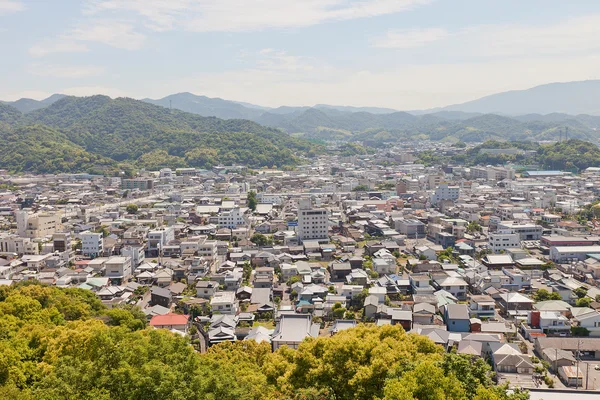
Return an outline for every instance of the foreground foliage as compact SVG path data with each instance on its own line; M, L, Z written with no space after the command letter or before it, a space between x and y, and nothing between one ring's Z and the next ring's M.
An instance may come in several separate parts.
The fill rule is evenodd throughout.
M272 354L268 344L249 341L219 344L202 355L195 352L187 339L166 331L146 329L144 314L135 309L105 309L91 292L75 289L61 289L32 284L21 284L11 288L0 287L0 398L21 399L204 399L213 400L244 399L319 399L328 400L357 399L438 399L515 400L528 399L528 394L519 392L507 396L505 388L492 385L488 365L483 361L455 354L446 354L428 338L406 333L399 327L360 327L328 337L305 341L298 350L283 348Z

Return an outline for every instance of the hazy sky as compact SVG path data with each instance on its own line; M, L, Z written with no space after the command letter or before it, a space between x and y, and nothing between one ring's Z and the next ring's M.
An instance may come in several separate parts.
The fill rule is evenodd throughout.
M270 106L327 104L390 107L403 110L435 107L469 100L500 91L526 88L549 82L600 79L600 0L201 0L0 0L0 99L13 100L22 97L43 98L56 92L76 95L105 94L112 96L147 97L156 98L183 91Z

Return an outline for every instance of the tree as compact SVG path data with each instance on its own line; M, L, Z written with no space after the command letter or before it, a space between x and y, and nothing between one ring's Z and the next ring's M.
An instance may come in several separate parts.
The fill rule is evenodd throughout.
M247 202L248 208L249 208L253 211L257 210L256 209L257 203L256 192L252 191L249 191L247 195Z
M254 243L258 246L266 246L272 243L272 240L271 240L264 235L259 233L254 233L250 240L250 241Z
M128 204L126 208L126 212L129 214L136 214L138 211L138 206L135 204Z
M577 299L576 303L576 307L584 307L589 308L592 302L592 299L587 297L585 297Z
M369 189L370 188L366 185L361 185L363 184L355 186L352 190L357 192L362 191L368 191Z
M482 231L482 227L476 222L475 221L471 221L467 226L466 230L467 232L472 234L473 233L480 232Z
M544 289L539 289L534 293L532 297L534 301L538 302L550 300L560 300L562 299L559 293L555 292L549 292L548 290Z
M587 294L587 290L588 291L585 287L579 287L574 290L573 291L574 294L580 299L584 298Z

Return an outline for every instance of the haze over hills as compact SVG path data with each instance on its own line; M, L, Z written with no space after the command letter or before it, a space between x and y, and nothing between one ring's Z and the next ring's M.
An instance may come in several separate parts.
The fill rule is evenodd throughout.
M59 94L54 94L49 97L45 99L41 100L37 100L26 98L22 98L18 100L11 102L1 102L11 106L23 113L27 113L39 109L44 108L65 97L67 95Z
M600 80L589 80L585 81L546 84L523 90L516 90L494 94L468 102L420 112L425 113L436 111L457 111L464 112L493 113L511 115L560 113L576 115L583 114L600 115Z

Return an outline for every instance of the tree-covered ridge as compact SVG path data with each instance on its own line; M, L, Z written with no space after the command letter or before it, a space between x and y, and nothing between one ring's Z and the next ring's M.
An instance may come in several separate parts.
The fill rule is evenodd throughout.
M13 107L4 103L0 102L0 124L14 124L22 118L22 115L20 111Z
M51 173L64 172L69 172L73 173L85 171L101 174L111 170L117 170L117 162L97 154L90 153L80 146L71 142L65 134L44 125L31 125L14 128L6 126L0 126L0 165L14 172L34 171Z
M12 163L13 155L9 154L7 149L0 149L0 167L15 171L45 172L98 171L97 164L126 163L138 167L152 168L171 167L211 167L218 164L243 164L253 167L294 165L302 155L313 154L321 150L319 146L290 136L276 129L266 128L248 120L223 120L211 117L203 117L126 98L111 99L105 96L80 97L66 97L43 109L33 111L25 115L10 113L11 107L5 106L6 124L1 126L4 136L10 136L17 147L30 136L32 130L36 136L43 130L53 134L51 140L56 145L56 136L60 135L61 148L69 148L68 152L87 151L83 157L96 157L87 164L70 161L73 157L58 150L55 165L48 166L39 160L53 154L51 150L41 152L41 146L31 147L28 142L23 145L29 149L23 162ZM23 137L15 134L24 132Z
M600 148L592 143L577 139L568 139L570 140L546 144L542 144L526 141L501 141L491 140L452 156L444 156L431 151L419 153L419 157L421 161L428 165L448 163L462 164L467 166L482 165L503 165L508 163L519 164L538 164L546 169L567 170L576 172L591 167L600 167ZM520 150L520 153L505 153L485 152L489 149L509 149Z
M12 287L0 287L0 398L37 400L72 399L116 400L151 399L203 400L266 399L362 400L373 399L432 399L519 400L528 398L526 393L517 392L508 396L505 387L493 386L490 375L490 367L481 359L475 361L470 357L445 352L426 337L406 333L398 326L363 326L328 337L307 340L296 350L283 348L271 354L269 344L250 341L224 343L211 347L205 355L197 353L187 339L166 330L155 330L146 327L145 315L136 309L106 309L92 292L79 289L62 289L31 283L23 283Z

